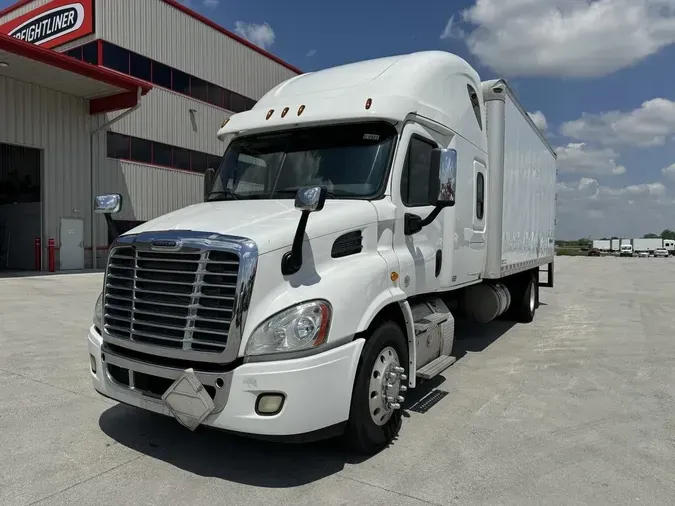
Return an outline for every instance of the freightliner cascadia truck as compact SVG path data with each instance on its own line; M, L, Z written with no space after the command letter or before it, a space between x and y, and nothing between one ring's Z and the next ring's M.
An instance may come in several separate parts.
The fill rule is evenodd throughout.
M98 393L120 402L172 417L191 430L203 425L262 438L301 441L341 435L354 450L368 455L382 450L400 432L406 392L451 366L456 317L486 323L499 317L529 323L539 306L539 286L553 286L556 155L504 80L483 81L465 60L446 52L430 51L354 63L294 77L273 88L249 111L231 115L216 134L225 144L219 169L204 174L204 202L166 214L119 236L110 247L103 284L88 337L91 379ZM120 194L97 195L94 208L111 222L123 204Z

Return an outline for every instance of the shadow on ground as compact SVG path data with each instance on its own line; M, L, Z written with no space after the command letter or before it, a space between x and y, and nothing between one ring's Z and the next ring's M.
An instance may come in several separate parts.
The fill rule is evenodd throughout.
M290 444L272 443L229 434L206 427L200 427L193 433L182 427L173 419L120 404L105 411L99 419L100 428L110 437L124 446L199 476L216 478L252 486L272 488L291 488L311 483L341 471L346 464L356 464L366 460L354 456L341 447L341 440L337 439L305 444Z
M173 419L120 404L105 411L99 419L99 424L104 433L119 443L141 453L163 461L191 473L205 477L212 477L253 486L272 488L291 488L314 482L339 472L348 464L357 464L366 460L347 452L340 438L307 444L290 444L272 443L229 434L209 428L203 427L192 433L182 427ZM497 321L482 325L457 321L454 354L459 360L469 352L482 352L516 324L506 321ZM410 417L408 410L413 410L436 392L447 379L440 375L430 380L419 383L416 388L407 393L403 411L404 418Z
M458 360L465 356L468 352L482 352L495 342L517 324L513 321L501 320L496 320L486 324L475 323L461 320L457 320L455 328L455 340L453 350L453 354Z

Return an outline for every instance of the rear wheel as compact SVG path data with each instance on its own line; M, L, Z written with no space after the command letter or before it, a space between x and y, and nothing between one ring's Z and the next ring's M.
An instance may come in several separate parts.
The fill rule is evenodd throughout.
M367 339L361 355L353 389L350 416L345 433L346 443L355 451L362 454L371 455L386 447L398 434L402 422L401 411L402 395L407 389L404 384L407 379L406 372L408 368L407 340L401 328L394 322L384 322L373 331Z
M537 307L538 291L538 286L537 279L530 274L524 283L524 291L522 292L517 310L517 320L522 323L529 323L533 321ZM516 303L518 303L518 299L516 299Z

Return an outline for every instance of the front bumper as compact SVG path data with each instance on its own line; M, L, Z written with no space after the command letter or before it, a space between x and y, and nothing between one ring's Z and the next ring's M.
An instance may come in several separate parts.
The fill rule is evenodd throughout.
M205 419L203 424L224 430L262 436L294 436L315 432L343 423L348 419L353 385L359 358L364 342L362 338L309 357L267 362L247 363L226 372L206 372L196 369L195 374L212 394L217 409ZM150 364L126 357L107 350L102 351L103 339L93 325L89 330L88 343L89 353L95 362L96 372L90 369L94 388L102 395L127 404L169 416L173 415L157 395L147 391L145 386L154 380L171 382L180 376L185 370ZM259 415L255 408L257 397L263 393L281 393L286 396L281 412L272 416ZM123 384L116 380L120 371L131 371L144 382Z

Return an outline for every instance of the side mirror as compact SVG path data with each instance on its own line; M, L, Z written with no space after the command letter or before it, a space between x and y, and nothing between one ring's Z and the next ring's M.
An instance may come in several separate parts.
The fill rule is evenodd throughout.
M295 208L302 212L295 234L291 249L283 255L281 269L284 276L292 275L299 271L302 265L303 260L302 255L302 248L309 214L323 209L327 195L327 187L304 187L297 191L295 202Z
M304 212L313 212L322 210L324 206L327 194L327 187L309 187L299 189L296 195L295 204L295 208Z
M122 196L119 194L108 194L106 195L99 195L95 197L94 208L94 212L100 214L116 214L120 212L122 207Z
M453 206L455 203L455 194L457 175L457 151L454 149L443 149L437 148L432 150L430 175L429 194L430 201L433 205L443 207Z
M204 200L206 201L209 193L211 190L215 177L215 170L212 168L207 168L204 174L203 188L204 196Z

